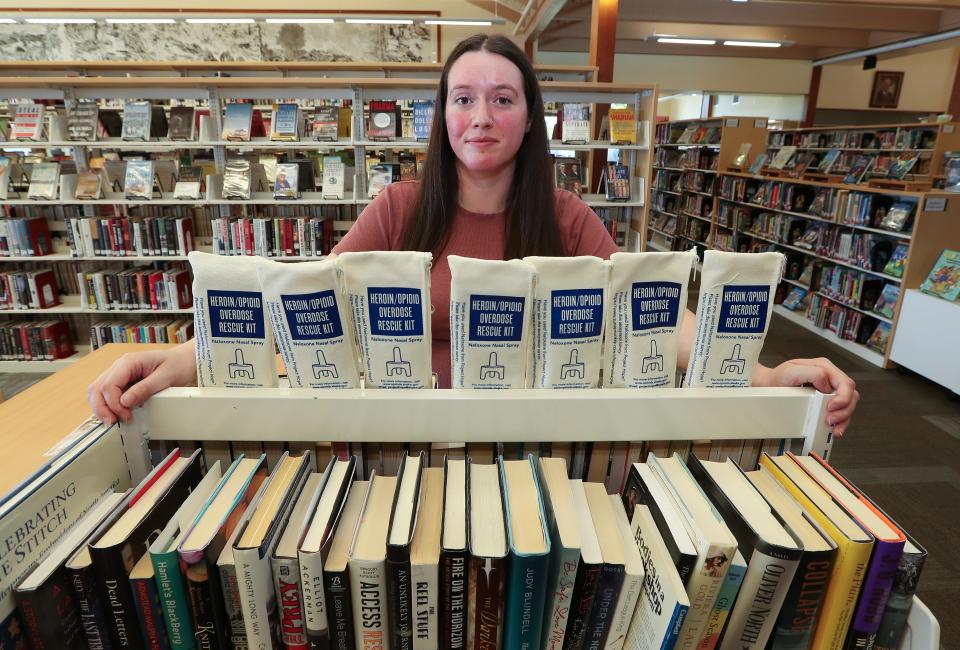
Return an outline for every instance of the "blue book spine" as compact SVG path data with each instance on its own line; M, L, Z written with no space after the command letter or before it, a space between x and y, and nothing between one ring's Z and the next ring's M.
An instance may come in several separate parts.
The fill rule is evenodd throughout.
M504 637L504 647L522 650L538 650L540 646L549 559L549 555L523 556L511 553Z
M683 605L677 605L674 611L670 626L670 633L666 635L659 650L673 650L679 637L679 634L687 615L688 607Z

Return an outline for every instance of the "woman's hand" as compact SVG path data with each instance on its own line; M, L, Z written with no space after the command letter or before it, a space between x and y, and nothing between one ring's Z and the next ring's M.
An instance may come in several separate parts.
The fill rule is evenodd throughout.
M170 350L127 353L115 362L88 387L88 401L96 416L111 425L119 419L129 422L132 408L140 405L155 393L168 387L196 385L196 364L194 352L193 340Z
M827 424L831 426L835 436L839 437L844 434L860 399L860 395L853 380L826 358L794 359L783 363L773 368L767 368L758 364L753 379L753 386L779 386L786 387L810 384L822 393L836 393L827 406Z

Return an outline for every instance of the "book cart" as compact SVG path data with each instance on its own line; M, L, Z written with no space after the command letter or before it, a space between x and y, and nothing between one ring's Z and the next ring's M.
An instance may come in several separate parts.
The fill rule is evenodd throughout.
M58 107L46 109L44 135L37 141L0 141L0 150L59 156L62 168L56 199L37 201L11 190L0 209L21 216L45 218L51 234L53 254L38 256L0 256L0 271L52 268L63 291L60 304L48 309L0 310L0 324L65 318L69 324L76 354L61 360L0 360L0 372L40 372L60 369L91 350L84 340L97 320L135 324L148 317L189 322L193 309L94 309L81 304L76 269L115 270L183 264L186 255L115 255L75 256L68 246L67 218L179 216L193 220L196 249L214 253L214 223L220 218L318 218L331 222L334 240L346 233L369 201L365 160L368 155L426 152L427 142L408 139L374 140L366 137L366 109L374 99L405 100L434 99L436 91L437 66L370 64L333 65L329 71L323 64L183 64L161 63L103 64L29 63L3 65L5 71L31 76L0 77L0 103L11 119L16 103L45 101ZM656 107L657 87L564 80L541 82L544 99L549 103L627 104L633 107L637 122L637 145L617 145L595 140L575 145L550 141L550 149L590 153L615 149L631 169L631 201L608 201L603 194L583 194L583 200L594 209L617 214L616 237L624 249L639 250L646 223L646 189L650 171L650 128ZM116 187L105 187L102 199L84 200L73 198L79 172L88 168L91 157L105 153L142 152L152 157L172 158L198 154L214 161L217 173L206 175L204 192L199 199L173 199L171 191L150 200L130 200ZM222 191L224 166L230 156L290 152L308 158L339 150L352 157L356 164L346 169L343 199L324 198L322 191L304 192L295 200L276 199L270 188L254 187L248 200L225 199ZM156 137L144 142L107 138L91 141L68 141L63 103L67 99L97 99L102 111L121 111L126 100L150 100L157 105L180 104L210 112L200 115L195 139L187 141ZM306 109L329 101L352 107L350 135L334 141L318 141L303 133L298 141L272 141L266 136L241 142L222 140L222 123L226 104L239 100L253 101L256 108L268 111L275 102L294 101ZM581 66L538 68L541 76L585 78L591 75L593 68ZM108 75L91 77L55 76L65 69ZM321 259L321 255L283 255L274 258L286 261ZM238 76L224 77L193 76L222 70L233 70ZM144 76L120 76L131 70ZM166 76L171 69L183 76Z
M807 453L813 450L828 459L833 440L824 420L828 396L807 388L792 388L599 390L586 389L477 391L463 390L360 390L299 391L288 389L169 388L152 397L120 431L133 483L145 476L150 468L149 444L188 439L211 443L273 441L310 444L315 440L381 442L491 442L613 440L669 441L707 438L714 440L757 438L790 440ZM922 601L915 597L900 650L939 650L939 624Z

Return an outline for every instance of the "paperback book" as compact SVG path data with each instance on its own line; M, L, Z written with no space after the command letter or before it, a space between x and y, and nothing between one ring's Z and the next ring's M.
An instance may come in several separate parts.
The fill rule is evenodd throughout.
M127 162L124 186L124 193L127 199L133 199L148 200L152 198L153 192L154 169L153 161L134 161L132 160Z
M129 101L124 105L122 127L122 140L133 140L148 141L150 138L150 129L152 114L152 107L149 101Z
M334 106L322 106L315 109L312 127L312 135L315 140L324 141L336 141L338 138L338 109Z
M36 141L42 138L44 123L44 106L40 104L27 103L16 105L11 135L11 140L29 140Z
M223 196L226 199L237 200L249 200L251 191L251 165L249 161L244 159L231 159L226 164L223 179Z
M590 105L578 103L567 103L563 105L562 114L563 118L562 127L562 142L572 144L584 144L590 140Z
M900 289L898 284L888 283L884 285L879 297L874 304L873 310L877 313L889 319L893 318L896 305L899 297Z
M746 166L749 157L749 153L752 147L752 143L746 142L747 143L742 143L736 156L731 166L740 169Z
M611 144L617 144L632 145L637 144L637 128L634 110L631 106L626 108L611 108L609 112L610 138Z
M557 187L574 193L579 196L581 193L581 168L580 163L575 160L562 160L555 163L555 181Z
M282 103L274 105L272 114L270 138L273 141L296 141L298 138L299 106L295 103Z
M797 147L790 145L780 147L769 166L774 169L781 170L786 168L794 156L797 150Z
M433 119L434 111L434 100L415 100L413 103L413 135L419 141L425 141L429 140L430 131Z
M896 246L890 258L887 262L883 269L883 273L899 278L902 277L905 264L909 249L909 244L906 242L899 242Z
M75 193L75 198L83 200L94 200L102 198L102 175L97 170L87 169L79 173L77 177L77 183Z
M170 140L194 140L195 112L194 108L190 106L176 106L171 108L170 112L169 125L167 136Z
M55 163L34 163L31 170L30 181L28 193L28 199L49 200L56 200L60 174L60 164Z
M748 171L749 173L754 175L759 174L767 160L767 153L760 153L754 160L751 164Z
M72 141L92 141L97 139L98 117L98 105L95 100L87 99L80 99L67 102L67 138Z
M605 176L605 195L607 200L612 201L629 201L631 197L630 176L630 170L629 166L617 163L607 163L607 172Z
M226 104L225 113L222 130L222 139L229 141L249 141L251 137L253 114L253 108L252 104L240 102Z
M920 287L922 291L954 302L960 295L960 251L948 250L943 250L934 266Z
M397 103L394 101L380 100L373 100L369 102L369 119L367 127L367 137L373 140L385 140L394 139L398 136L397 129L398 125L397 120Z
M828 175L842 152L838 149L831 149L824 154L817 167L817 172Z
M201 199L202 194L202 169L198 166L182 166L174 186L174 199L195 200Z
M274 198L279 199L296 199L299 195L298 187L300 166L295 163L282 163L277 165L274 186Z
M329 199L340 200L344 198L345 167L342 159L336 156L327 156L323 158L323 170L322 195L324 199Z
M860 184L864 178L876 162L876 156L869 156L859 155L855 159L843 180L843 184Z

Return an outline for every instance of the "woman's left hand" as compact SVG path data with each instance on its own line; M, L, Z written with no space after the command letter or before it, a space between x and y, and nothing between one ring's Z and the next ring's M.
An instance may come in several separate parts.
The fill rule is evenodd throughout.
M811 385L822 393L836 393L827 406L827 424L831 426L835 436L840 437L845 433L860 399L855 382L829 360L825 358L795 359L783 363L773 368L767 368L758 365L753 382L753 386L779 386L783 387Z

